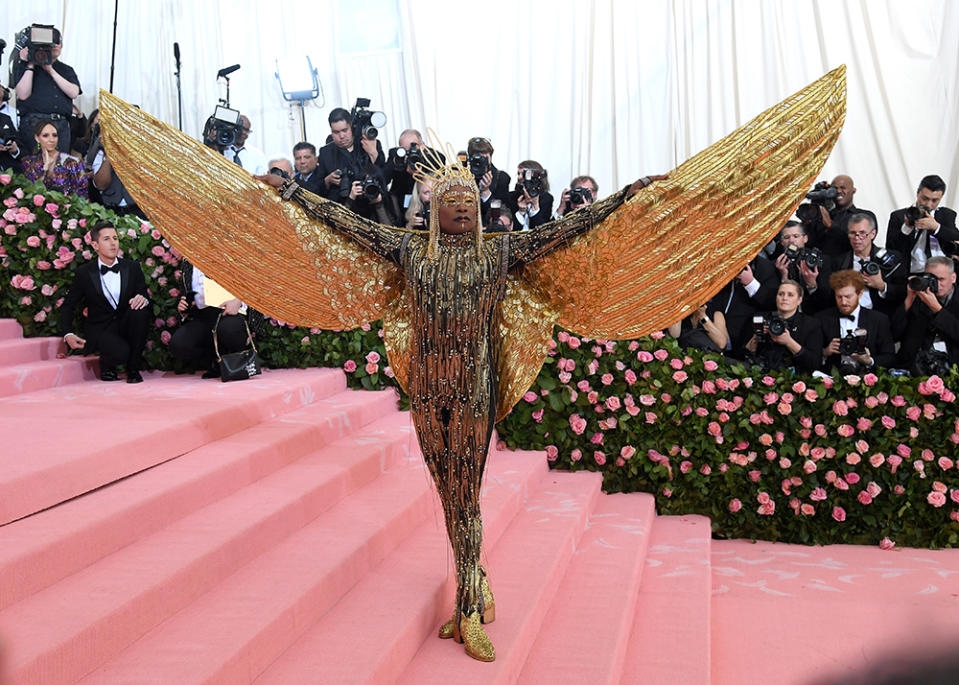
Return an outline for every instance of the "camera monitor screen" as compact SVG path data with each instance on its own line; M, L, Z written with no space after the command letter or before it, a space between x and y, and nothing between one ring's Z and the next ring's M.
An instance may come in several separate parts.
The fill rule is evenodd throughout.
M240 125L240 112L223 106L217 105L214 114L214 119L233 125Z
M36 44L54 44L54 29L51 27L35 27L31 27L30 38L31 43Z

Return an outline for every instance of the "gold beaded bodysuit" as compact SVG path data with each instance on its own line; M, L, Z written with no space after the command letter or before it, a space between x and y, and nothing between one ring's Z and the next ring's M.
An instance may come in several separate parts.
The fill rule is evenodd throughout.
M476 617L484 611L482 570L478 567L482 530L478 496L493 422L510 410L539 374L555 324L592 338L625 339L643 336L683 318L726 285L783 225L823 166L838 137L845 115L845 68L840 67L766 111L670 172L668 179L644 189L627 201L624 192L526 233L438 237L412 231L378 225L291 185L281 197L235 164L147 114L101 91L101 118L105 150L127 189L171 244L238 297L268 315L299 325L341 330L382 319L387 354L398 381L410 395L413 420L425 458L441 498L457 571L457 611L471 618L467 633L483 632ZM486 650L470 655L491 660L492 645Z

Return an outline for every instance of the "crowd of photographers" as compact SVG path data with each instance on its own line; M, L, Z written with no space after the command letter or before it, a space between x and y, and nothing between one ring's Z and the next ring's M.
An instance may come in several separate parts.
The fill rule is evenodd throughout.
M918 185L915 203L890 214L883 247L876 244L878 229L875 213L854 205L855 185L849 175L817 184L778 236L709 302L667 330L685 346L718 352L772 369L790 367L802 372L860 374L879 369L916 375L945 374L959 359L959 298L954 297L959 239L955 211L939 205L947 186L938 175L925 176ZM431 190L428 181L416 179L418 164L446 162L442 152L428 148L418 130L403 130L395 147L384 149L379 133L387 118L361 97L351 110L337 107L328 114L329 134L321 146L304 140L293 146L292 161L282 154L270 159L247 142L253 122L238 111L219 105L204 127L203 142L253 174L273 173L296 179L301 186L377 222L416 229L429 227ZM11 84L17 108L11 106L6 90L0 110L0 165L66 192L89 196L122 214L140 212L107 159L100 141L97 111L85 118L72 103L82 91L74 70L59 60L62 39L56 27L35 24L18 33L11 57ZM480 191L483 224L486 231L529 230L596 200L600 188L590 175L576 176L556 201L551 193L546 169L534 159L519 162L516 181L493 164L494 145L487 138L473 137L456 157L473 173Z
M877 221L874 212L854 206L855 184L848 175L839 175L831 183L819 182L796 211L799 221L789 221L777 237L708 303L668 330L685 346L718 352L771 369L790 367L799 371L863 375L881 369L893 374L931 375L947 373L959 360L959 298L955 298L956 264L959 242L955 211L940 205L947 184L938 175L929 175L919 181L915 204L890 213L884 245L877 245Z

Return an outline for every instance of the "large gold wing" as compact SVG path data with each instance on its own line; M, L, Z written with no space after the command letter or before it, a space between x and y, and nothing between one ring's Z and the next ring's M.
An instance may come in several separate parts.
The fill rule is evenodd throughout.
M592 230L526 267L522 275L559 311L559 323L570 330L593 338L626 339L642 336L676 322L721 290L782 227L822 168L838 137L845 118L845 66L841 66L763 113L670 172L669 178L644 189Z
M265 313L294 324L332 329L349 329L381 318L392 300L398 297L404 285L400 269L312 218L296 203L283 201L276 192L221 155L144 112L101 90L100 96L103 139L107 155L127 189L170 244L241 300Z

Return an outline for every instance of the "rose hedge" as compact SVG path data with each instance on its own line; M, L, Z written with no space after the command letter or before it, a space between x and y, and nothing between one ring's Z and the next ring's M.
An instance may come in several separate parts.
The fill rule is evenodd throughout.
M959 440L955 393L957 377L920 379L871 375L833 380L795 376L788 372L765 375L701 354L681 351L672 340L656 336L634 341L593 341L558 330L538 380L498 429L501 440L512 447L545 450L552 468L601 470L608 492L644 490L655 493L659 512L667 514L703 513L712 519L715 535L810 543L850 543L939 547L959 545L959 478L954 458ZM0 176L0 200L6 205L0 223L0 275L4 284L0 316L17 318L28 335L58 335L56 309L71 281L74 263L91 257L87 226L104 217L116 220L124 253L142 263L154 305L155 322L145 359L149 368L183 370L165 348L177 320L175 304L179 286L178 258L155 229L130 217L118 218L102 207L4 174ZM379 326L340 332L305 329L270 320L256 340L264 365L275 367L343 367L351 387L373 389L396 386L385 357Z

